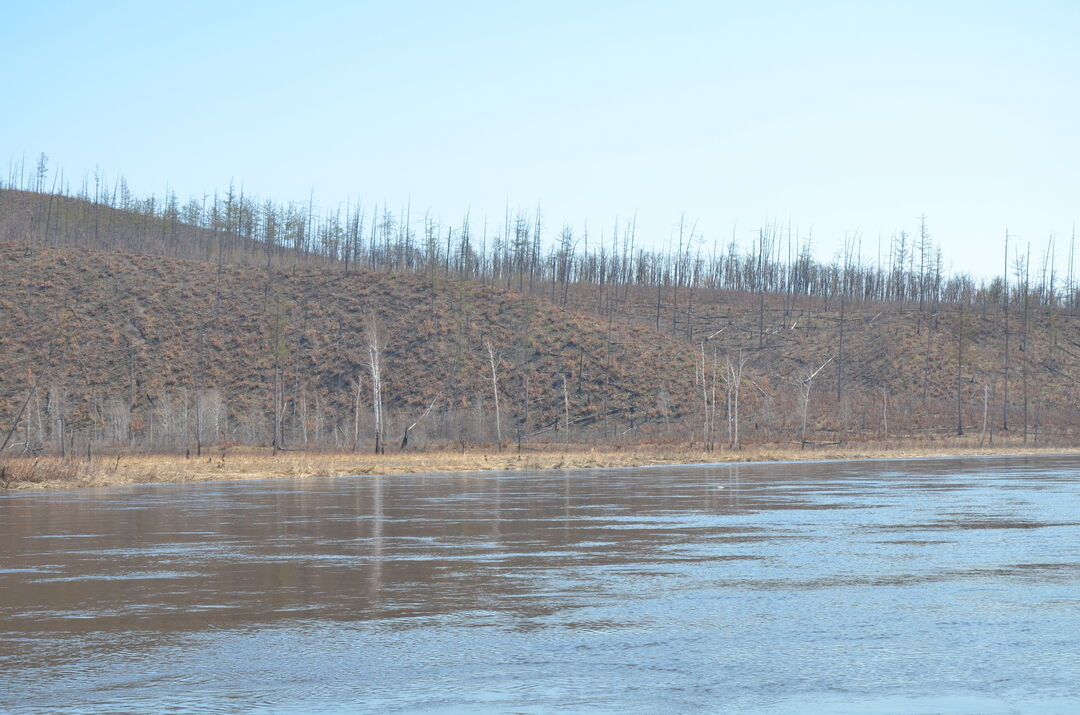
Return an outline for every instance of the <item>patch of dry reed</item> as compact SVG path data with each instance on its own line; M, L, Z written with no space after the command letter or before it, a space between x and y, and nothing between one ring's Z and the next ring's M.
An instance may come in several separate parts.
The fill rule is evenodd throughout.
M738 450L707 451L676 445L640 444L617 448L596 449L587 445L541 444L521 451L473 448L463 451L420 451L379 455L348 452L282 452L275 455L269 450L238 448L208 450L199 458L180 455L104 455L89 461L55 457L7 457L0 461L0 486L7 488L35 488L56 489L145 483L315 477L345 475L535 470L710 463L999 455L1020 454L1080 453L1080 449L1069 445L1026 446L1018 442L979 446L977 439L948 439L853 443L845 445L812 446L802 450L796 445L757 445Z

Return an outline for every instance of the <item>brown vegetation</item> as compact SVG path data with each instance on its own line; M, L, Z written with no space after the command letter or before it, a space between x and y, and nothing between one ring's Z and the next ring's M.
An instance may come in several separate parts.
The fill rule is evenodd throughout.
M873 441L967 435L986 448L1017 436L1027 446L1070 443L1080 426L1080 321L1072 262L1063 280L1055 274L1052 242L1037 270L1028 249L1006 253L1008 274L989 282L944 273L924 220L915 239L902 231L890 240L885 262L867 263L855 242L831 265L812 260L809 239L771 225L759 230L749 251L711 246L681 224L676 248L667 253L638 249L632 223L591 244L566 227L550 245L542 242L540 216L508 215L501 231L476 235L467 222L451 228L356 206L320 214L308 205L261 204L231 190L208 203L133 198L122 184L84 186L78 197L46 192L41 168L27 190L0 189L0 258L0 415L4 453L75 455L172 451L197 456L222 445L270 446L274 451L452 449L488 444L496 452L537 442L586 443L619 448L659 442L712 451L791 441L809 448Z
M273 454L271 449L238 448L214 451L214 455L191 459L182 455L113 455L91 459L47 457L7 457L0 461L0 489L62 489L139 484L260 479L299 479L316 477L502 471L529 471L644 466L670 464L711 464L842 459L902 459L948 456L975 456L1080 453L1077 447L1049 446L1038 448L1025 447L1018 441L993 447L978 446L978 440L953 437L935 441L867 442L853 445L801 449L796 445L758 445L742 450L719 453L663 444L639 444L616 450L590 445L542 445L521 453L500 453L492 449L445 450L386 454L335 452Z
M691 348L639 326L610 329L586 316L480 284L365 271L347 276L308 267L272 272L231 265L219 272L207 264L133 254L47 248L27 249L0 243L0 259L6 278L0 289L0 307L8 328L0 357L0 414L14 416L33 385L37 385L16 441L76 453L108 447L200 450L203 443L277 444L279 448L352 447L357 433L366 445L375 435L371 412L373 378L368 365L371 320L383 335L381 393L389 408L389 438L399 437L439 394L439 405L411 436L415 443L490 441L497 435L490 381L493 363L500 373L514 440L565 429L564 410L569 402L571 430L581 431L608 421L611 430L625 431L679 417L688 402L694 371Z

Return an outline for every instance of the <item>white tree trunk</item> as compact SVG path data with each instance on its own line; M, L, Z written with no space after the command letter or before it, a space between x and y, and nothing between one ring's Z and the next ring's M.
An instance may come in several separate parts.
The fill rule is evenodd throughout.
M369 365L372 380L373 400L373 411L375 438L375 451L378 455L384 452L384 431L382 401L381 368L381 357L377 326L373 315L368 330L368 343Z
M360 400L362 384L362 377L358 374L356 378L356 385L354 407L354 423L353 446L353 451L357 450L359 442L359 428L360 406Z
M497 436L499 450L501 451L503 447L503 442L501 430L501 420L498 388L497 375L493 348L489 339L486 346L489 357L494 398Z

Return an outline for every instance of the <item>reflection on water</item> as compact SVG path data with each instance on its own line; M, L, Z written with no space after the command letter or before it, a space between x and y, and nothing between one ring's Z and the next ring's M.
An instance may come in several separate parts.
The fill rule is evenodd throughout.
M680 467L566 472L375 477L156 486L0 496L0 709L95 711L372 710L657 710L952 712L1074 711L1080 707L1080 459L1063 457Z

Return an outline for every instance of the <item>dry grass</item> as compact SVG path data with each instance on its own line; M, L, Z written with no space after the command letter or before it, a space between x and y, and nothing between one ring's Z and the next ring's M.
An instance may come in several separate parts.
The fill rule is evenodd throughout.
M341 475L427 473L502 470L536 470L726 462L779 461L1069 453L1080 454L1079 447L1058 445L1037 447L999 441L992 447L979 447L976 439L953 439L877 443L873 442L802 449L791 445L759 445L736 451L722 450L711 452L671 445L637 445L619 449L598 449L585 445L546 445L529 449L519 454L512 450L474 449L466 451L439 451L386 454L285 452L275 456L268 450L237 448L207 452L200 458L186 458L181 455L96 456L91 462L53 457L29 458L7 458L0 463L0 486L7 488L61 489L146 483L317 477Z
M95 465L82 461L53 457L38 457L30 458L6 457L0 460L0 489L61 484L77 485L91 478L96 472Z

